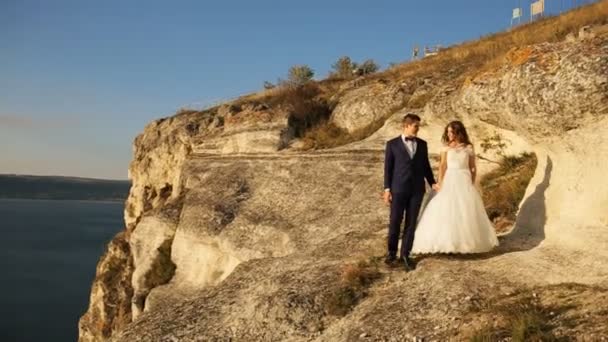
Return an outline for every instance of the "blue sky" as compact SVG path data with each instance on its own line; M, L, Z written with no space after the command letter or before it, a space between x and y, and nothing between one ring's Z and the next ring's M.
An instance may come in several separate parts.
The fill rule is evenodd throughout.
M527 17L530 1L507 0L345 1L340 0L276 1L255 0L187 1L0 0L0 173L79 176L101 178L126 179L134 138L150 120L170 115L183 106L197 107L261 89L265 80L273 81L285 77L287 69L293 64L308 64L316 73L316 79L324 78L337 58L346 54L356 61L372 58L384 69L389 63L408 60L413 45L440 44L446 46L505 29L509 26L511 10L521 2ZM559 12L560 3L572 5L570 0L546 0L547 11Z

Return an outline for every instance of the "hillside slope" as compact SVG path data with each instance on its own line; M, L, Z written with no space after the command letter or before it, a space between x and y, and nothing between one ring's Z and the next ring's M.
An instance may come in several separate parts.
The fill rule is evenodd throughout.
M133 184L125 211L127 231L116 237L98 266L89 309L80 322L80 340L154 341L173 340L371 341L501 339L535 339L564 338L593 341L608 335L608 326L604 320L608 295L608 183L603 182L603 161L608 155L608 27L594 18L608 18L607 0L581 10L596 13L589 21L595 24L554 40L509 48L489 64L478 65L477 59L462 59L463 64L441 62L448 54L361 79L323 81L307 100L298 104L279 90L253 95L215 109L185 112L149 124L135 142L135 155L129 171ZM507 153L534 152L539 163L522 200L514 227L500 237L500 247L485 256L422 257L416 272L406 273L376 267L384 251L388 210L380 201L384 142L399 133L399 118L412 109L422 113L424 124L419 135L427 140L435 158L444 125L454 118L465 122L480 152L482 139L499 132L508 143ZM313 127L300 114L300 108L316 108L319 122ZM480 159L482 173L494 169L494 164ZM336 145L322 150L304 150L312 144Z

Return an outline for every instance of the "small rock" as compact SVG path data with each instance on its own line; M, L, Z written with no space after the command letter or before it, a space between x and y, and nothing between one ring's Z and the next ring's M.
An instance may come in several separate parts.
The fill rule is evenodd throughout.
M570 33L566 35L565 40L568 42L575 42L576 40L576 35L575 37L574 33Z
M367 337L367 333L363 332L365 333L360 334L359 337L360 338L366 338Z
M595 34L592 32L591 27L592 26L586 25L588 26L584 26L579 29L579 33L578 35L579 39L587 39L595 37Z

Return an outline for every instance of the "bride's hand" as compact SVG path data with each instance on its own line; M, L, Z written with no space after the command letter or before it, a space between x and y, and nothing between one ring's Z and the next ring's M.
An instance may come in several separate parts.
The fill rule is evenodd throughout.
M432 185L432 189L436 191L437 192L439 192L441 187L441 185L436 183Z

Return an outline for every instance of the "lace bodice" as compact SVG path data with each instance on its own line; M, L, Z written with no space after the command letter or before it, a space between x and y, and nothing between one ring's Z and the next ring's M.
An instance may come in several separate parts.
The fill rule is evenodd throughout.
M469 146L449 147L444 147L441 151L447 153L446 159L447 165L447 169L469 169L469 157L474 155L474 150L472 146L468 145Z

